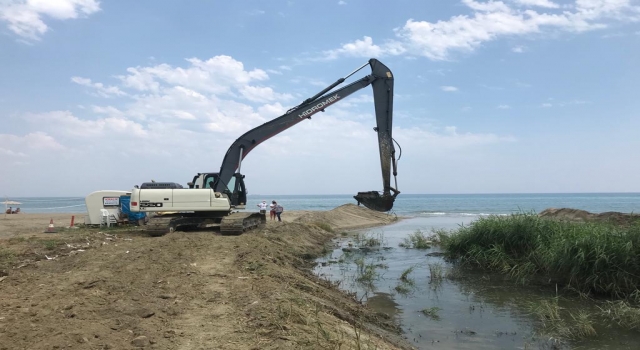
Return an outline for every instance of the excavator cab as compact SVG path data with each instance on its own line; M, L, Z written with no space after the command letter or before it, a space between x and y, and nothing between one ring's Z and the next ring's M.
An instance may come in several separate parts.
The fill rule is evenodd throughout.
M227 188L224 193L226 193L230 200L232 206L234 206L237 208L243 208L246 206L247 196L244 180L244 175L236 172L227 185Z
M239 173L235 173L230 179L221 192L229 198L230 205L238 209L242 209L246 205L247 195L244 179L245 176ZM193 182L189 183L190 188L210 188L215 190L219 181L220 181L219 173L203 173L195 176Z

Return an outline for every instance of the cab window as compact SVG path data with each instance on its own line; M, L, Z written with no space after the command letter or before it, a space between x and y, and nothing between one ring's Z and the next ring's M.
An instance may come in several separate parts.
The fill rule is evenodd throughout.
M231 177L228 184L227 185L227 190L228 188L230 192L234 190L232 189L235 189L236 177Z

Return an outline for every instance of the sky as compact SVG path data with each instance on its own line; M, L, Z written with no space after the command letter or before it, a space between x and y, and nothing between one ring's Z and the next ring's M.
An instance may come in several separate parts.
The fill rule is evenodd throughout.
M403 149L398 165L398 189L403 193L515 193L640 192L638 152L640 145L640 0L454 0L450 1L394 0L291 1L271 0L223 1L83 0L0 0L0 196L84 196L96 190L128 190L151 179L186 184L197 172L217 172L229 145L244 132L275 118L375 57L390 68L395 78L393 136ZM382 190L372 90L367 87L260 145L241 163L249 194L354 194L359 191ZM371 71L366 67L346 82L364 77Z

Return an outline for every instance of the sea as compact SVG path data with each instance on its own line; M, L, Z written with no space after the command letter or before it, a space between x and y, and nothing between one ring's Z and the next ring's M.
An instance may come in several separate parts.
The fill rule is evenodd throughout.
M392 212L400 216L411 217L479 217L491 215L506 215L519 212L536 213L548 208L574 208L596 213L611 211L640 213L640 193L550 193L548 194L400 194L397 198ZM264 200L268 202L275 200L285 208L285 212L289 210L330 210L346 203L356 203L352 195L249 195L247 209L257 208L257 204ZM23 213L81 213L86 212L84 197L9 197L5 199L22 203L12 207L19 207Z

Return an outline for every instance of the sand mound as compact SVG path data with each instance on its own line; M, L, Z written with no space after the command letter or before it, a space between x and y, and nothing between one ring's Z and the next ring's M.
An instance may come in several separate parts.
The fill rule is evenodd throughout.
M540 217L550 218L564 221L579 222L610 222L615 224L628 225L636 222L640 220L640 215L631 213L612 212L594 213L578 209L564 208L549 208L539 213Z
M352 204L345 204L329 211L315 212L310 212L303 214L294 220L294 222L303 223L321 223L328 224L334 229L347 230L363 228L388 224L397 220L396 215L374 211L363 207Z

